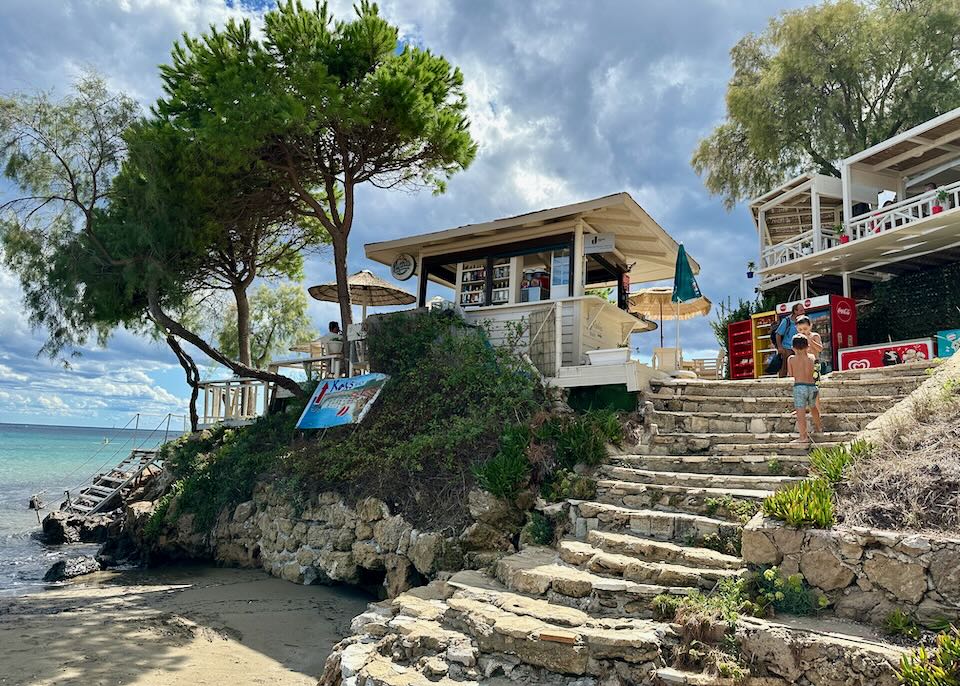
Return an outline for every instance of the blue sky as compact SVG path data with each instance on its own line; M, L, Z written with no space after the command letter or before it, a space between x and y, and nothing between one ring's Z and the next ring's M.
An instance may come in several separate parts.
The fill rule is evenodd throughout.
M369 268L388 278L387 270L363 259L362 243L491 219L627 190L672 235L683 242L702 267L698 283L712 300L752 296L754 284L745 278L745 264L756 256L757 243L746 209L725 212L719 200L708 195L688 164L693 148L723 117L725 86L730 74L728 51L744 33L761 31L776 12L810 3L784 0L600 0L596 2L490 0L390 0L380 3L383 14L400 26L405 38L442 54L464 70L473 133L481 148L473 167L453 179L445 196L366 188L359 194L357 216L351 238L350 270ZM264 2L201 0L4 0L0 5L0 92L51 90L62 94L79 71L90 66L104 74L113 88L125 90L146 106L160 93L156 65L167 61L172 42L183 32L196 33L231 16L248 15L257 25ZM133 412L184 412L187 394L181 371L166 348L121 330L103 348L82 349L69 366L35 356L43 341L43 331L32 331L22 309L16 279L0 267L0 422L121 426ZM682 334L686 355L704 354L717 348L705 318L683 323ZM329 255L309 260L306 281L316 283L334 279ZM336 316L334 305L312 302L310 314L317 328ZM634 338L646 358L657 334ZM331 2L336 15L349 13L350 2ZM223 375L210 368L205 374L213 379Z

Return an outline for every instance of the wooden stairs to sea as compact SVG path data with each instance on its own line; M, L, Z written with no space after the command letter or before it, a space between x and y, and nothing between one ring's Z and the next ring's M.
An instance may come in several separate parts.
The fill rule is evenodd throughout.
M113 468L93 476L89 483L80 487L76 495L66 492L67 498L61 510L85 516L93 515L107 509L110 504L124 497L142 483L145 478L162 470L158 449L135 448Z

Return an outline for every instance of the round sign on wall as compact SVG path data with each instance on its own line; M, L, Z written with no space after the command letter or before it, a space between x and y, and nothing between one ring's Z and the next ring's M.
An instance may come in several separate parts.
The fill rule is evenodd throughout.
M394 278L400 281L405 281L412 277L416 270L416 261L414 257L407 253L401 253L395 258L391 267L391 273Z

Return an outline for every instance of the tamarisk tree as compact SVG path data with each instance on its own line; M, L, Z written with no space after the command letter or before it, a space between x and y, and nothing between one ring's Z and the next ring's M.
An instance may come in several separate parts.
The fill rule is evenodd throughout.
M784 13L772 21L762 34L744 36L731 51L733 74L726 93L727 119L701 141L691 161L695 171L704 176L707 190L723 197L726 207L760 194L792 176L814 169L823 174L838 176L840 160L960 105L960 41L960 2L956 0L835 0Z
M231 20L222 30L214 29L199 37L186 36L174 47L171 64L161 67L165 95L154 106L156 116L178 130L185 131L219 159L253 160L275 173L282 189L276 200L297 217L318 222L331 238L343 327L352 321L347 277L348 240L356 217L356 189L364 182L381 188L420 184L441 193L449 176L469 166L477 151L469 132L462 73L439 55L400 42L398 29L382 18L376 5L365 1L356 6L353 20L336 22L325 3L306 8L300 1L291 0L264 14L263 39L253 37L250 22Z

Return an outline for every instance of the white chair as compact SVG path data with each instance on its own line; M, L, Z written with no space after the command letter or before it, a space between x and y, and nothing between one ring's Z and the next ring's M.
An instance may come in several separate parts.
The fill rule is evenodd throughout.
M653 369L666 372L675 371L681 369L682 357L682 351L678 348L665 348L656 347L653 352L652 363Z

